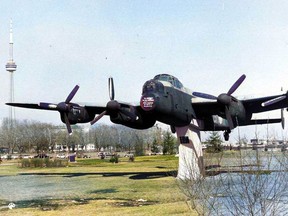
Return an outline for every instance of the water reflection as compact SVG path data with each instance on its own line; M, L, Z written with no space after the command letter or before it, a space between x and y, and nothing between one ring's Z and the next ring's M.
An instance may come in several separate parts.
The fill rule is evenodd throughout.
M40 199L44 198L46 199L70 197L80 197L85 195L91 188L91 182L89 179L80 177L76 178L63 178L63 176L56 176L22 175L18 175L16 176L5 176L0 178L0 200L3 200L11 202ZM95 190L97 187L95 184Z
M205 215L278 215L288 215L288 165L287 154L250 151L242 151L238 154L230 158L225 162L225 166L219 167L216 173L220 173L219 175L209 176L194 182L193 181L188 184L184 181L184 190L188 186L186 194L191 200L191 204L195 206L198 211Z

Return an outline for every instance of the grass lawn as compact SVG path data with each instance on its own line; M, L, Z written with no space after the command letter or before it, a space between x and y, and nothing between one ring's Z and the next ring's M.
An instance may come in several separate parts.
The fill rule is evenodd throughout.
M116 164L110 163L109 160L91 159L78 159L76 163L70 163L68 167L56 168L18 168L18 161L3 162L0 166L0 177L15 177L18 178L27 177L23 179L39 177L42 179L41 187L55 188L55 193L63 190L63 196L59 195L37 198L19 200L15 202L16 208L11 210L4 208L10 201L1 196L0 203L0 215L40 215L129 215L197 215L191 211L186 203L186 197L183 195L178 187L175 177L178 164L178 158L171 156L146 156L142 157L136 157L134 162L129 162L127 158L120 158L120 162ZM56 182L64 182L60 189L58 184L53 185L54 178ZM0 186L3 187L6 182L1 182L0 178ZM73 192L69 192L72 184ZM21 182L23 185L24 192L25 183ZM68 192L65 190L66 185Z

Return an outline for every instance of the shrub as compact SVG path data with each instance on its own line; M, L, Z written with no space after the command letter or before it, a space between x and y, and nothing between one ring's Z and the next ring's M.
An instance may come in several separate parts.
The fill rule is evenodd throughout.
M132 156L129 156L129 160L130 162L134 162L135 158L134 159L134 155L130 155Z
M33 158L35 159L31 159L31 163L30 168L31 166L34 167L43 167L44 161L43 159L37 158Z
M31 167L66 167L68 165L68 161L66 160L57 159L51 160L48 158L40 159L42 158L34 158L32 159L22 159L20 163L20 165L22 168Z
M29 167L30 167L30 163L31 164L29 159L22 159L21 162L21 166L22 168Z
M68 161L66 160L56 159L52 161L51 160L52 164L51 167L66 167L68 165Z
M110 160L111 163L118 163L119 161L119 157L117 155L113 155Z

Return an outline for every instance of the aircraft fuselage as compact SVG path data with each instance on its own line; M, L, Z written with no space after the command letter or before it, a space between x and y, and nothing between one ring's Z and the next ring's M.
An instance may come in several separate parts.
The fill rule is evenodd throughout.
M183 91L183 86L181 85L175 87L177 81L174 77L164 74L157 76L153 79L146 82L143 87L142 95L140 103L142 109L148 114L153 115L156 120L169 125L176 126L184 126L189 125L193 117L194 112L191 103L192 95L189 94Z

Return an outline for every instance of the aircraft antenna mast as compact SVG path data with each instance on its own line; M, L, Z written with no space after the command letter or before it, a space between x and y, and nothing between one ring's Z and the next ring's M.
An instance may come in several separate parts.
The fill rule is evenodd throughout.
M9 49L9 57L8 61L6 65L6 69L10 74L10 95L9 102L12 103L14 102L14 79L13 75L16 70L17 66L14 61L13 56L13 35L12 22L12 18L10 21L10 32ZM13 121L15 117L14 109L11 107L9 107L9 123L11 127Z

